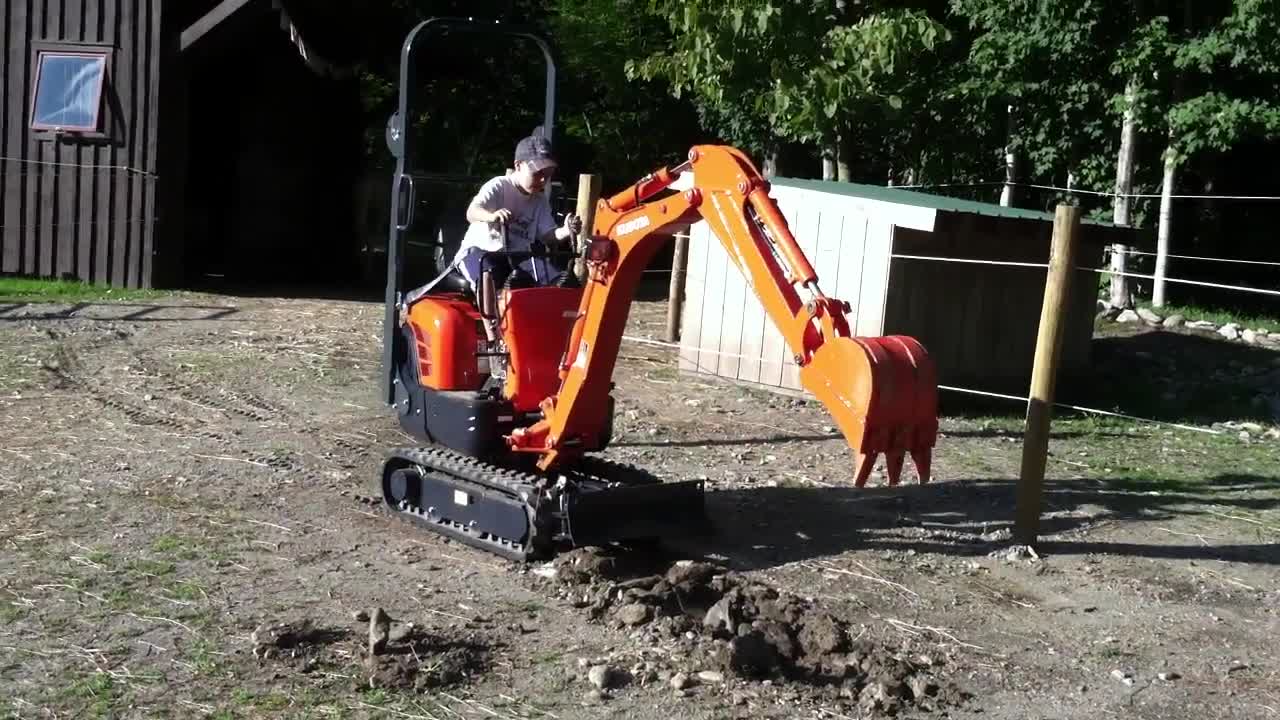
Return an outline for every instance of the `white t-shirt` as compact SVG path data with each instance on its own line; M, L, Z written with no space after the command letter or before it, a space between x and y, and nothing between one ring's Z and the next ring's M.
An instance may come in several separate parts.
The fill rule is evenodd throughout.
M557 228L547 195L543 193L533 195L525 194L510 176L500 176L487 181L480 189L471 202L490 212L505 208L512 212L507 224L506 249L513 251L527 251L536 239ZM472 248L488 251L504 250L504 242L501 222L483 223L471 222L459 247L455 260L460 259Z

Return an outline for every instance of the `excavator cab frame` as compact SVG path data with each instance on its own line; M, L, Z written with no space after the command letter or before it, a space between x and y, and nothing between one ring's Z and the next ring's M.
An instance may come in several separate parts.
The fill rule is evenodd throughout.
M394 360L405 340L397 330L399 309L405 290L405 274L407 242L417 220L419 201L415 179L458 180L451 176L416 173L415 161L422 153L418 139L406 128L404 119L421 106L421 85L417 82L419 56L432 40L460 34L491 35L528 41L538 48L545 65L545 88L543 112L543 127L550 137L554 132L557 84L556 52L548 40L529 27L476 20L472 17L431 17L411 29L402 45L400 55L400 76L397 109L387 123L385 142L396 162L391 189L391 219L387 249L387 275L385 288L381 395L387 404L396 404ZM436 265L436 272L444 271L438 280L449 280L445 258Z

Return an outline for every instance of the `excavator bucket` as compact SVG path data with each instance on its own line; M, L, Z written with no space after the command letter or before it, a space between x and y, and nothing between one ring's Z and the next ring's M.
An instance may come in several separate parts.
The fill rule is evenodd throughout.
M864 486L880 454L884 454L889 485L900 483L905 456L911 455L921 484L930 478L932 450L938 430L936 371L925 349L913 338L902 336L881 337L836 337L827 339L800 370L801 383L827 408L855 454L854 485Z

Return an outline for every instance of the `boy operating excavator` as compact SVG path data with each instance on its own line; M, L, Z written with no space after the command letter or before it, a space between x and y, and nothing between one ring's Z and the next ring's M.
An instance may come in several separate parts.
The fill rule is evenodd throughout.
M553 245L568 241L580 231L582 222L576 214L569 214L561 226L556 225L545 189L558 167L550 142L539 127L529 136L519 141L515 150L513 170L483 183L467 208L466 217L470 224L453 261L482 303L494 300L493 289L503 286L514 273L513 286L539 286L564 284L572 277L569 272L555 267L542 252ZM530 254L524 257L493 254L501 251ZM487 272L491 287L485 287Z
M570 271L554 267L544 251L551 246L569 241L581 230L582 222L576 214L569 213L561 226L556 225L545 189L559 165L542 127L537 127L531 135L519 141L515 149L513 170L485 182L469 204L465 214L469 225L453 261L471 288L486 319L485 330L491 344L498 341L496 319L500 313L497 289L510 282L513 287L565 285L576 280ZM501 376L504 369L497 362L491 363L495 376ZM502 251L527 255L505 255Z

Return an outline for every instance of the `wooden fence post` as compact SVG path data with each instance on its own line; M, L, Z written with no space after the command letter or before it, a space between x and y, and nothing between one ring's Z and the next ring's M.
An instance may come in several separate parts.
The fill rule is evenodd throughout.
M685 282L688 248L688 234L677 234L675 238L675 244L669 288L669 298L666 335L666 342L675 343L680 340L680 324Z
M586 272L585 259L586 248L591 239L595 208L601 194L601 176L593 174L580 174L576 209L576 213L582 221L582 229L575 241L575 259L574 272L580 281L585 281Z
M1051 412L1063 337L1063 321L1068 305L1080 216L1079 206L1060 204L1056 209L1051 251L1036 347L1022 453L1021 470L1016 492L1016 518L1014 535L1017 543L1032 546L1037 544L1050 430Z

